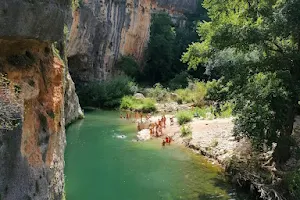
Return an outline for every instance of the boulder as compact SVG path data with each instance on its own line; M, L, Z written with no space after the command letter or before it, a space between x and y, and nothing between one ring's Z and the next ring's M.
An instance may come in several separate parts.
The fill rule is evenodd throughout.
M145 96L141 93L137 93L133 95L135 96L134 97L137 99L145 99Z
M139 131L137 135L138 140L141 141L146 141L151 139L150 130L148 129L144 129L140 131Z

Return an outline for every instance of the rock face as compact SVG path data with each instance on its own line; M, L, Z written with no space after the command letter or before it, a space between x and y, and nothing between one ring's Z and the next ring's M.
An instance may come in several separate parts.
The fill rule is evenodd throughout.
M65 133L64 110L64 87L65 67L64 63L55 52L53 46L53 42L63 40L63 34L65 13L71 7L68 0L41 0L37 1L29 0L9 0L11 1L1 0L0 5L1 9L0 14L0 72L6 74L8 78L18 85L20 89L20 97L23 101L23 110L20 114L22 117L22 125L12 131L8 131L0 130L0 198L5 200L30 199L38 200L55 199L62 199L64 188L64 176L63 172L64 164ZM66 94L71 94L67 90Z
M69 6L69 0L23 0L24 1L16 0L0 0L0 7L1 8L0 15L0 37L21 38L36 39L44 41L57 41L62 39L65 12Z
M75 91L75 86L73 81L68 71L67 70L65 77L65 84L64 103L64 111L65 121L65 125L67 125L78 119L82 119L84 116L83 112L80 106L78 97Z
M165 11L169 12L172 17L177 19L184 18L184 13L196 13L198 0L107 0L84 0L77 9L73 10L73 21L70 30L70 40L68 44L68 55L69 67L72 77L76 83L84 82L94 80L105 80L116 72L114 66L120 55L130 55L136 58L137 61L142 61L145 49L147 45L150 36L151 14L154 12Z

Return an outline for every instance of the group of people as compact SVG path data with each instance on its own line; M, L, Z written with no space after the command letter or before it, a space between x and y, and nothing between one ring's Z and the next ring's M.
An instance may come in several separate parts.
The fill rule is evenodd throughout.
M163 134L163 129L165 129L167 124L167 119L164 114L161 119L159 119L155 122L150 123L149 127L146 128L149 128L151 137L161 137ZM134 112L134 115L135 121L141 121L141 123L138 122L137 128L139 132L142 128L141 129L141 124L143 121L144 114L141 112ZM132 112L125 112L127 113L123 116L122 112L120 115L121 120L122 119L126 119L128 120L132 118L133 114ZM171 145L172 138L168 136L164 139L163 138L162 146L164 146L167 144ZM170 125L172 126L174 123L174 117L170 117ZM146 114L148 115L145 115L146 120L150 120L151 116L151 114Z
M134 117L136 121L140 119L142 123L143 119L144 116L142 112L134 112ZM132 118L133 113L131 112L125 112L127 113L123 116L122 112L120 115L121 120L122 119L126 119L128 120ZM145 116L147 121L148 120L151 118L151 114L150 113Z
M149 127L151 137L152 136L159 137L163 135L163 128L166 128L166 118L163 114L163 117L159 120L157 122L151 123Z

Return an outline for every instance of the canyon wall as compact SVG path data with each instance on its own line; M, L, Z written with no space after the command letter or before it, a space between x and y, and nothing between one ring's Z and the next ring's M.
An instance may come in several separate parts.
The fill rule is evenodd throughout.
M74 91L74 85L66 72L65 61L61 59L54 43L63 43L64 37L64 25L67 11L71 11L71 5L69 0L0 0L0 72L6 75L9 80L18 85L21 108L19 114L22 119L19 126L12 130L5 130L0 125L0 199L9 200L26 199L41 200L55 199L59 200L63 198L64 184L64 176L63 172L64 164L65 133L64 106L69 113L79 112L78 99ZM69 122L75 117L67 115ZM1 94L0 101L6 98ZM66 102L64 101L65 93L68 98Z
M198 0L83 0L73 12L73 24L69 26L70 30L70 38L67 49L67 53L70 72L75 82L79 84L85 82L95 80L104 80L108 78L116 72L114 66L116 62L121 55L129 55L134 57L139 62L143 61L144 52L148 42L150 34L151 16L153 12L167 11L175 21L184 20L186 13L191 14L197 12Z

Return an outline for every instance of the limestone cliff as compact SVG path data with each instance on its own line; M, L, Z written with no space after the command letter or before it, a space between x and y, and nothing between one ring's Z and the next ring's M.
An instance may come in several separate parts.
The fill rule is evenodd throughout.
M21 113L19 113L23 118L21 125L11 131L3 130L0 129L0 198L6 200L31 199L41 200L46 199L62 199L64 188L64 176L63 172L64 164L65 133L64 108L64 85L65 69L65 65L53 47L55 41L61 42L64 39L63 34L65 14L71 6L68 0L41 0L37 1L29 0L0 0L0 72L5 74L8 78L19 86L21 92L20 97L23 103ZM73 92L65 92L70 94Z
M139 61L143 60L144 51L147 45L150 35L151 13L161 11L166 11L175 19L180 20L185 18L185 13L196 13L198 0L85 0L73 11L73 22L71 28L67 54L69 62L69 66L72 77L76 83L94 80L105 80L115 72L114 66L120 55L130 55L135 57Z
M82 119L84 115L82 110L80 106L78 97L75 91L75 85L68 71L66 71L65 78L65 84L64 103L64 109L65 125L67 125L73 122L78 119Z

